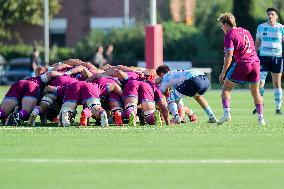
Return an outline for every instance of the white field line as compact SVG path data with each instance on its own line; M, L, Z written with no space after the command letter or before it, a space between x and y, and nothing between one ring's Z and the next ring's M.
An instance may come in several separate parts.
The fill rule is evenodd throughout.
M284 164L284 160L278 160L256 159L199 159L193 160L187 159L181 160L177 159L167 160L158 160L129 159L55 159L33 158L22 158L18 159L10 158L0 158L0 162L5 163L5 162L22 163L54 163L75 164Z
M37 128L35 127L10 127L12 126L7 127L3 126L4 127L0 128L0 132L2 130L31 130Z
M71 128L71 129L76 128L74 129L89 130L144 130L155 130L159 127L151 126L153 127L127 127L129 126L123 127L119 127L113 126L105 128L103 128L99 126L91 126L83 127L73 126L65 128L63 127L51 127L53 126L47 127L12 127L8 126L10 127L0 127L0 131L3 130L50 130L57 129L59 130ZM173 128L165 128L170 130Z

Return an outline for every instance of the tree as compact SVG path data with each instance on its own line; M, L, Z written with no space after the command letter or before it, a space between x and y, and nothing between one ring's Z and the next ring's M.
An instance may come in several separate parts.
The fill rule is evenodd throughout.
M42 25L44 22L44 0L0 0L0 19L1 17L0 26L0 37L3 38L9 38L12 36L12 32L9 28L14 25L16 24L37 25ZM50 17L51 17L57 13L60 9L60 7L59 0L49 0L49 13Z
M253 0L234 0L233 3L233 13L236 18L237 25L246 29L250 31L252 35L254 35L256 30L256 22L253 15Z
M283 8L284 8L284 4L283 0L274 0L274 5L279 11ZM279 20L281 24L282 23L283 25L284 20L280 11Z

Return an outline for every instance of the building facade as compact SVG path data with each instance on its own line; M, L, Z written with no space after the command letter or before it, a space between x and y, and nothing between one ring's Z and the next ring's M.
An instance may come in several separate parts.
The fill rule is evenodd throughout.
M97 28L105 30L115 27L124 27L125 21L124 4L125 0L61 0L61 11L50 20L50 45L58 44L58 46L73 47L82 39L90 34L91 30ZM43 44L44 35L44 31L43 27L35 26L26 26L18 25L13 27L13 31L17 32L17 36L6 42L10 44L22 43L29 44ZM130 27L138 23L148 24L149 16L149 6L150 0L129 0L129 22L127 22ZM157 9L159 14L159 10L164 10L166 0L157 1Z

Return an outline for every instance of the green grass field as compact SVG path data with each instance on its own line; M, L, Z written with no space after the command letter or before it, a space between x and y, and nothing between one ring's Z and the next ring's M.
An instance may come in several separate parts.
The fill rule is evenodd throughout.
M195 111L198 117L198 123L189 123L173 127L169 126L161 128L149 127L130 128L126 127L120 128L114 126L104 129L93 127L82 128L74 127L67 128L51 127L0 127L0 189L37 188L140 188L216 188L221 189L250 188L262 189L283 188L284 184L284 123L284 116L276 116L274 110L274 103L272 91L267 91L265 95L265 111L266 127L257 126L257 116L250 114L254 107L249 91L236 90L232 96L232 121L222 126L206 123L207 119L202 109L191 99L187 99L186 103ZM222 108L220 98L220 90L207 91L206 97L218 118L222 117ZM1 100L8 88L1 87Z

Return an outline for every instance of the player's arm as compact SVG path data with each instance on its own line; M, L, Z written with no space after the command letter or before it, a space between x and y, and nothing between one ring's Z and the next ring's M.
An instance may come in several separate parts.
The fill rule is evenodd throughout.
M113 91L120 95L121 97L123 95L123 91L121 87L117 84L109 84L109 90L110 92Z
M85 67L90 70L98 70L92 63L88 62L84 62L79 65L81 65Z
M58 63L57 63L53 65L51 66L53 66L52 71L56 71L66 68L72 68L73 66L66 64L65 64L61 62L60 62Z
M115 77L119 79L119 81L124 81L128 79L128 75L123 71L118 69L110 69L106 71L102 74L104 74L107 75L111 77Z
M233 50L227 49L224 57L224 62L222 71L219 77L219 82L222 83L224 82L225 75L232 61L233 55Z
M169 96L170 91L170 87L168 86L170 86L168 82L161 82L159 89L160 89L163 94L167 97Z
M258 26L256 34L255 44L255 48L256 52L258 52L261 45L261 31L260 26Z
M260 38L256 38L255 43L255 48L256 52L258 52L261 45L261 39Z
M123 66L125 65L119 65L115 67L115 68L125 72L131 72L144 71L145 69L146 68L136 67L132 66L134 67Z
M45 73L40 75L40 78L42 82L47 83L52 79L58 77L58 76L62 76L62 73L61 73L57 71L49 71L51 72L47 72Z
M53 69L54 71L66 68L74 67L80 65L78 64L84 63L81 60L77 59L69 59L62 62L59 62L52 65L53 67L52 71Z
M66 60L62 63L72 66L77 66L83 63L85 63L79 59L69 59L67 60Z
M66 72L66 74L70 75L83 72L86 76L90 77L92 74L87 68L81 65L77 66L74 68Z

